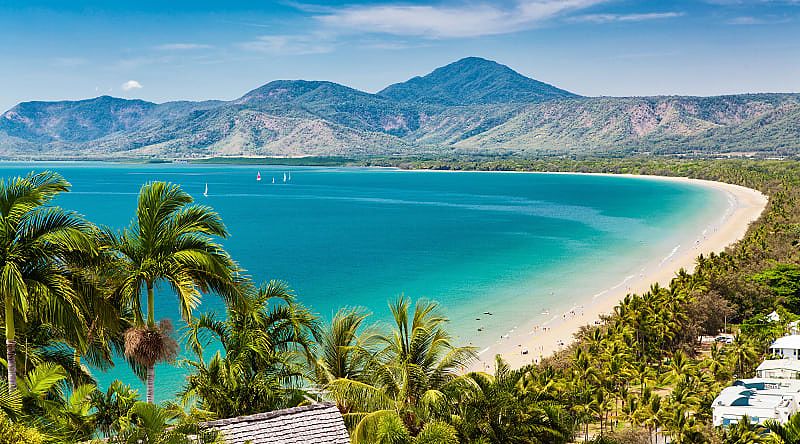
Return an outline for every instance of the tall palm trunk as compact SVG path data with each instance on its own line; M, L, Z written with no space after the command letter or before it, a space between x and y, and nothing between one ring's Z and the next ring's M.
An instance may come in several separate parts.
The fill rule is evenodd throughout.
M154 291L152 282L147 282L147 303L148 317L147 321L149 329L155 327L154 310ZM154 387L155 375L154 364L152 364L147 366L146 397L147 403L154 403Z
M5 301L5 316L6 338L8 387L9 393L13 392L17 387L17 383L16 376L17 372L16 363L16 349L15 332L14 319L13 302L10 296L6 294Z
M154 291L152 282L147 282L147 319L148 327L152 327L155 325L154 314Z
M147 403L154 403L154 386L155 374L154 365L148 365L147 368L146 394L146 399Z

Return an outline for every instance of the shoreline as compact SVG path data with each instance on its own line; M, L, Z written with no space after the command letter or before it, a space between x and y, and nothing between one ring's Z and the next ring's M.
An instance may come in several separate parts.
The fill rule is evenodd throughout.
M693 247L677 252L678 246L670 252L664 251L664 258L653 258L639 275L620 276L617 284L609 288L598 288L598 293L584 296L570 309L556 313L546 322L518 329L517 333L505 335L500 341L478 351L478 359L466 370L493 372L496 355L501 355L511 368L517 368L530 363L536 363L575 342L574 335L583 326L599 321L601 316L609 314L628 293L644 293L656 282L666 287L678 271L682 268L691 273L694 269L696 259L700 254L719 253L743 238L750 224L759 218L767 204L767 196L756 190L737 185L707 180L678 177L626 174L563 172L529 172L536 174L578 174L625 177L676 182L709 188L723 193L728 196L729 206L721 218L715 219L707 226L699 226L698 232L704 228L702 238L698 237Z

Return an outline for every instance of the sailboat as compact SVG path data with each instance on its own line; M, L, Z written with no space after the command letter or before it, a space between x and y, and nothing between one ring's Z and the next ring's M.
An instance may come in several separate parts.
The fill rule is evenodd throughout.
M208 185L206 182L205 187L205 189L203 194L206 198L208 195Z
M291 181L291 172L288 172L288 181Z
M256 180L259 181L261 181L261 177L260 170L257 174Z
M287 176L285 172L283 175L283 182L285 183L287 180Z
M275 179L273 176L272 180L272 184L275 184Z

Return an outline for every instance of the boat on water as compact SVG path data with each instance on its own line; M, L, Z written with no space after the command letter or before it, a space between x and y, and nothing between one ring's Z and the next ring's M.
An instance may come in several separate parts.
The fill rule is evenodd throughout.
M283 181L284 183L287 182L287 175L285 172L283 175Z
M259 181L261 181L261 177L260 170L257 174L256 180Z
M291 172L288 172L288 181L291 181Z
M205 189L203 193L203 194L206 198L208 195L208 184L206 183L205 185Z
M273 176L272 180L272 184L275 184L275 179Z

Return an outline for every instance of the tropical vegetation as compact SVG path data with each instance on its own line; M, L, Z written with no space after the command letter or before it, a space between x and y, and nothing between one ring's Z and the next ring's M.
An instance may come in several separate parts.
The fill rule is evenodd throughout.
M635 159L462 160L403 161L406 167L506 170L550 170L675 175L723 181L758 189L770 197L766 210L742 240L721 253L698 257L694 271L678 270L669 286L654 285L643 294L630 294L598 324L584 327L570 346L539 363L513 369L498 357L490 371L469 371L477 352L458 343L449 332L448 321L437 302L398 296L389 303L385 324L378 323L361 307L344 307L329 320L317 317L284 282L257 284L249 280L219 242L228 234L217 212L197 204L175 184L155 182L143 185L132 224L122 231L94 225L79 215L53 205L52 198L69 190L69 183L53 172L36 173L0 182L0 283L5 309L0 315L6 337L6 377L0 383L0 443L78 442L107 437L113 442L181 443L224 439L202 428L202 421L295 406L322 400L336 402L355 443L659 443L701 443L798 442L800 415L785 424L752 424L745 420L719 431L711 427L711 402L722 387L752 373L773 339L788 331L789 323L800 318L800 163L786 161ZM177 398L156 405L152 390L154 364L167 360L186 367L189 376ZM92 372L115 364L122 355L147 384L144 399L123 381L99 388ZM156 293L177 297L181 309L174 320L156 319ZM225 302L225 314L202 313L202 294L219 294ZM698 339L727 329L736 340L709 345ZM779 321L765 315L777 310ZM392 164L389 158L374 163Z

